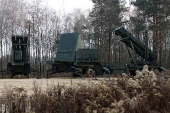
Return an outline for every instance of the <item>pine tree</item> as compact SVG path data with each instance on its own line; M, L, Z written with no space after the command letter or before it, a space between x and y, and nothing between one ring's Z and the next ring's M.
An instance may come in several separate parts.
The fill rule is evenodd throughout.
M147 19L148 27L153 33L153 38L152 36L153 42L153 51L159 58L160 63L161 63L161 59L162 43L162 32L166 30L168 25L169 21L168 17L170 16L170 1L168 0L135 0L130 3L137 7L138 10L144 14ZM157 61L158 63L158 58Z
M96 35L94 36L100 36L100 39L99 37L95 37L99 39L98 40L100 51L100 55L101 59L100 59L102 63L106 61L105 59L107 59L107 63L111 61L112 54L111 53L111 45L114 29L121 26L123 24L122 20L123 18L121 14L125 11L127 11L125 7L124 6L124 2L122 2L119 0L92 0L94 4L95 4L93 9L91 13L91 17L95 18L92 24L93 25L95 30L94 32ZM109 48L105 50L108 50L107 53L103 51L103 47ZM108 56L108 58L104 58L103 57L104 53L106 57L106 53ZM105 42L109 44L104 44Z

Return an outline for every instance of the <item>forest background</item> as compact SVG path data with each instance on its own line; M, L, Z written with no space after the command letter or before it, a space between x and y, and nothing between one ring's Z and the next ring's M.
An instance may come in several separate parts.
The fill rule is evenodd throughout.
M50 68L50 67L43 63L46 61L50 61L54 60L57 49L60 34L65 33L75 32L79 32L84 43L86 48L95 48L99 49L100 55L99 53L100 62L103 64L109 62L124 62L128 63L130 60L127 50L126 46L120 41L121 37L115 36L114 31L117 27L123 26L130 32L138 39L144 44L145 38L144 33L145 29L145 25L148 32L148 43L149 47L157 56L157 61L158 65L168 68L170 67L170 57L168 57L170 53L170 0L131 0L129 5L134 8L127 7L126 0L92 0L93 4L93 9L85 10L80 9L76 9L69 13L65 13L64 11L59 13L55 10L47 6L43 5L41 0L35 0L32 2L28 2L25 0L0 0L0 69L6 68L7 63L11 61L11 49L12 45L11 40L11 34L28 34L29 28L29 24L31 29L30 40L31 45L30 50L31 57L30 60L32 68L39 70L41 66L42 74L46 74L46 70Z

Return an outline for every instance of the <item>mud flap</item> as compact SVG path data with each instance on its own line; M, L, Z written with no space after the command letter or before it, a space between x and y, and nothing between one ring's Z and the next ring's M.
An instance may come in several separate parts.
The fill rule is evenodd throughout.
M24 64L24 73L25 73L29 74L30 72L30 64Z
M12 72L12 65L13 64L9 63L7 65L7 73L11 74Z
M54 63L52 66L52 73L56 73L57 71L57 67Z

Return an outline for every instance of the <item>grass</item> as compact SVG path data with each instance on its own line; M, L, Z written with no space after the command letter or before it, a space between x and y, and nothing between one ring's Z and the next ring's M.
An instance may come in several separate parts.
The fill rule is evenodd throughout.
M86 85L80 83L76 86L66 87L63 85L51 85L47 84L48 88L44 91L42 91L42 87L35 82L33 84L33 92L30 96L25 89L21 87L17 87L5 86L3 95L1 97L0 103L1 108L4 112L17 113L125 113L123 112L130 113L155 113L160 112L165 113L170 112L170 76L156 71L157 77L156 85L152 86L151 82L149 77L147 77L141 82L138 84L142 87L128 87L128 83L129 77L125 77L119 76L117 80L112 80L109 82L104 81L97 83L93 83ZM70 80L70 84L72 84L72 80Z

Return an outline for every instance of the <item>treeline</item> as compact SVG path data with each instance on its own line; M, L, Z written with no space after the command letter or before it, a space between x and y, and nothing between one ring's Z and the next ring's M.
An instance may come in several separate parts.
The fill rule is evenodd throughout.
M91 10L87 11L89 10L84 11L80 9L76 9L70 13L68 15L63 9L62 13L58 12L53 9L49 8L49 6L44 6L41 1L42 0L35 0L32 2L28 2L25 0L0 0L0 46L1 50L0 55L1 66L0 64L1 69L5 69L6 67L7 62L11 62L11 49L12 45L11 40L11 35L14 34L28 34L29 28L29 24L31 29L30 38L30 42L31 46L30 50L31 58L30 63L31 61L31 67L38 70L40 69L40 62L42 71L43 69L42 73L46 74L46 68L48 68L49 67L44 64L44 61L49 61L54 59L56 53L57 47L59 40L59 35L62 33L67 33L76 31L82 34L82 39L90 35L85 32L85 29L92 29L91 25L91 21L88 15L90 11ZM84 43L86 43L85 41L84 39Z
M148 45L151 50L157 55L157 64L163 66L167 68L169 68L170 58L168 57L170 52L169 53L170 46L169 41L170 39L169 34L170 36L169 30L170 32L170 1L168 0L131 0L130 3L130 7L125 7L126 3L124 2L127 0L92 0L94 4L93 10L90 14L91 18L92 16L93 35L96 40L96 47L100 49L101 56L101 59L100 59L102 63L109 62L127 62L129 61L129 57L125 45L120 42L120 38L115 36L114 31L114 29L118 27L123 26L137 38L142 42L145 43L145 35L148 35ZM145 33L145 28L146 30L147 33Z
M131 4L135 6L134 12L135 14L130 19L131 24L133 27L131 28L133 32L137 38L144 40L143 32L145 23L147 26L148 36L149 40L148 42L150 47L157 56L157 63L167 68L169 68L170 59L168 57L170 52L169 51L170 44L169 42L170 20L170 1L168 0L132 0ZM144 20L145 18L146 22ZM143 39L142 38L143 35Z
M34 0L33 2L29 2L25 0L0 0L0 46L1 50L0 54L1 68L6 68L6 64L11 61L11 34L28 34L29 23L31 27L31 49L31 67L39 69L40 65L43 71L41 72L45 74L47 66L42 62L46 61L53 60L55 56L59 40L59 36L61 33L78 32L80 33L86 48L98 48L100 52L100 60L102 64L109 62L129 62L129 57L125 45L120 41L120 37L116 37L114 34L114 29L121 26L125 26L128 31L132 33L135 37L144 42L144 23L147 27L149 40L149 48L153 50L157 54L158 58L158 63L167 68L169 67L170 59L169 57L168 59L170 46L169 45L169 32L170 30L169 25L170 2L167 0L132 0L131 3L132 8L126 7L126 3L125 0L91 0L94 4L93 9L84 11L80 9L76 9L70 13L64 13L66 11L58 12L48 6L44 6L40 0Z

